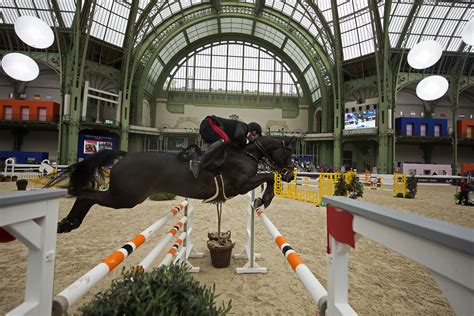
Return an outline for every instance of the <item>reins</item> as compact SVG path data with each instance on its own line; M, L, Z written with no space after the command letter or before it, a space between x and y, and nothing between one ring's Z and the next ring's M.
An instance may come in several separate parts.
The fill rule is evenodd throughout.
M278 171L276 172L282 173L283 170L287 170L285 168L281 168L275 165L275 164L272 158L268 152L263 146L257 137L254 142L258 150L262 153L265 158L268 158L264 162L264 164L271 168L274 171ZM261 161L251 153L244 149L244 152L258 163Z

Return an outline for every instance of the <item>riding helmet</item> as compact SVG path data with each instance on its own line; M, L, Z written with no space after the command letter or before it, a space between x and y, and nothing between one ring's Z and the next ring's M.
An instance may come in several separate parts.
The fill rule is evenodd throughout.
M251 132L256 131L258 135L262 136L262 130L261 126L257 123L256 122L252 122L248 124L248 128L249 132Z

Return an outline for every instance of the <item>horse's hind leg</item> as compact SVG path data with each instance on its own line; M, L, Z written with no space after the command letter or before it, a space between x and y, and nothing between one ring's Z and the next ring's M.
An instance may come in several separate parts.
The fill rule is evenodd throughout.
M78 228L89 211L94 204L98 204L111 207L114 200L111 196L108 191L90 191L86 192L83 192L79 194L71 210L67 216L58 223L58 233L64 233L69 232L74 229Z
M131 208L145 200L147 196L121 195L114 195L109 191L90 191L79 194L69 214L62 220L58 224L58 233L63 233L68 232L79 227L90 209L94 204L98 204L102 206L113 208Z
M67 216L58 223L57 233L66 233L71 231L74 229L78 228L81 224L84 218L90 209L96 202L85 196L78 196L71 210Z

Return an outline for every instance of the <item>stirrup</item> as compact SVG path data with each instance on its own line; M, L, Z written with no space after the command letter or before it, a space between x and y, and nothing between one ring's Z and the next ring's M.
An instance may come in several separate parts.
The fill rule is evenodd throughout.
M195 179L198 179L200 173L201 167L201 162L198 160L190 160L189 163L189 167L191 172L192 172Z

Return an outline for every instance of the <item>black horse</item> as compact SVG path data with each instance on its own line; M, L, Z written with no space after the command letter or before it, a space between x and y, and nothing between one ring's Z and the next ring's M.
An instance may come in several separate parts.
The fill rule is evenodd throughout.
M196 199L202 199L208 202L221 202L240 194L244 194L264 183L268 184L262 196L257 203L268 208L274 196L274 178L273 173L257 173L258 163L265 157L266 162L271 165L274 170L282 173L283 180L288 182L293 179L293 163L291 157L291 148L288 140L284 141L271 137L263 136L243 148L228 147L226 151L224 162L220 169L219 176L208 170L203 170L198 179L194 179L189 167L189 163L185 159L161 153L128 153L117 150L105 150L98 153L65 169L45 186L51 186L69 177L68 189L70 194L78 197L68 215L58 223L58 233L68 232L80 226L85 216L94 204L114 208L131 208L141 203L151 194L159 192L165 192ZM96 189L100 184L101 180L99 176L103 168L114 163L118 159L110 171L110 179L108 191L101 191Z

